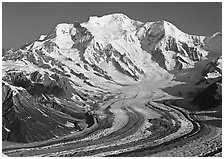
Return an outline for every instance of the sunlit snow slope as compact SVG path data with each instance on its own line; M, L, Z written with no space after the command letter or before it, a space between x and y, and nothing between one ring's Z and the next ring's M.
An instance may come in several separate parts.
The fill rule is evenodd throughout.
M72 24L67 23L57 24L49 34L41 36L35 40L26 44L17 50L10 49L3 51L3 60L2 64L3 68L3 132L3 139L8 141L25 142L44 140L83 130L92 125L94 120L92 116L88 113L90 109L96 108L98 101L106 100L112 97L111 92L124 86L138 83L146 80L155 82L160 80L171 79L173 75L167 71L191 68L198 62L207 59L209 52L214 52L215 56L221 52L221 33L217 33L211 37L191 35L186 34L170 23L166 21L148 22L144 23L133 20L122 14L112 14L101 17L90 17L88 22L83 23L75 22ZM211 71L205 71L208 78L216 75L211 75ZM49 129L53 131L49 133L45 132ZM59 127L58 132L52 132ZM219 69L216 70L220 73Z

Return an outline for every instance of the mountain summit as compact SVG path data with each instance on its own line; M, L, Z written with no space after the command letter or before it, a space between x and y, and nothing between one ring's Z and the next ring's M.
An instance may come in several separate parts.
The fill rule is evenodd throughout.
M90 17L88 22L80 23L78 22L57 24L48 35L42 35L35 40L23 46L17 50L5 50L3 53L3 119L3 140L22 142L30 142L49 139L58 136L86 129L93 124L94 119L89 113L90 109L96 108L98 103L113 97L112 92L122 87L138 83L142 81L156 82L164 80L172 79L173 75L169 71L178 70L182 70L195 67L198 62L208 59L210 54L219 56L221 52L221 33L217 33L210 37L191 35L186 34L170 23L166 21L148 22L144 23L139 21L133 20L123 14L113 14L100 17ZM49 127L54 130L58 131L46 133ZM38 127L42 128L40 131Z

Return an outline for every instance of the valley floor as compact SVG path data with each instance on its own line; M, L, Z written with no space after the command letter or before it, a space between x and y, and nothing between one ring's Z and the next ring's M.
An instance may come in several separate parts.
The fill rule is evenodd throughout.
M170 77L165 80L147 80L135 85L125 86L120 89L114 91L114 98L100 103L100 109L96 111L97 117L96 123L91 127L81 132L75 134L71 134L60 139L36 143L24 144L3 143L3 154L10 156L133 156L189 156L221 156L222 150L222 116L218 109L203 111L198 110L193 107L188 107L181 99L187 94L182 90L178 90L179 87L174 86L179 83L171 82ZM171 92L167 93L166 90L167 86L177 88L172 90L173 94ZM182 98L173 96L175 94L179 94Z

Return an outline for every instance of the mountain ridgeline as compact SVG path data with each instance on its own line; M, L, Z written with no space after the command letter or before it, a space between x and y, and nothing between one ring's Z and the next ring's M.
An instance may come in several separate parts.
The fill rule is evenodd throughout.
M167 21L149 22L144 23L133 20L122 14L112 14L101 17L90 17L89 21L83 23L75 22L72 24L66 23L58 24L48 35L42 35L35 40L22 46L21 48L16 50L10 49L3 49L2 56L3 73L2 80L3 112L2 116L3 120L3 140L25 143L45 140L59 137L68 134L84 130L94 124L95 118L93 113L97 108L101 102L114 97L113 91L123 86L139 83L145 79L158 80L166 79L172 75L169 71L194 68L195 64L206 59L208 64L202 73L202 78L200 84L206 79L215 77L221 77L221 66L220 62L215 64L215 69L211 65L213 60L221 59L221 33L216 33L212 37L189 35L181 31L175 26ZM213 59L208 58L212 54Z

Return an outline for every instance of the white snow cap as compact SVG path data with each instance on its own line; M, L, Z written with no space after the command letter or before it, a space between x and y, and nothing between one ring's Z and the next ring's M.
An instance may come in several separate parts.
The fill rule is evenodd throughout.
M48 35L41 35L39 38L39 40L44 40L44 38Z
M86 23L89 23L97 25L101 27L106 27L110 28L117 27L122 27L124 30L129 29L127 30L137 28L135 27L144 23L137 21L131 19L127 16L121 13L114 13L116 14L112 14L101 16L103 17L92 16L90 17L88 22Z
M71 38L71 34L72 35L76 33L76 29L73 26L73 24L61 23L56 26L56 42L55 40L56 44L60 47L58 48L64 49L71 48L74 43Z
M222 38L222 33L220 32L215 32L217 33L213 34L211 38Z
M128 23L132 21L134 21L130 19L130 18L123 14L119 13L114 13L116 14L112 14L101 16L103 17L92 16L89 18L89 22L94 23L99 23L105 25L107 25L115 22L120 23Z

